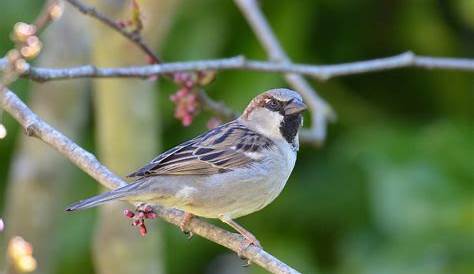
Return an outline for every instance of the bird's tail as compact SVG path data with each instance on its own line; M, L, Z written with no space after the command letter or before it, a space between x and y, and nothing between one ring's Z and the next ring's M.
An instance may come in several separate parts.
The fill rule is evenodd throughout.
M134 196L138 194L142 186L142 182L138 182L129 184L120 188L91 197L84 200L79 201L69 206L65 211L72 211L85 209L97 206L106 202Z

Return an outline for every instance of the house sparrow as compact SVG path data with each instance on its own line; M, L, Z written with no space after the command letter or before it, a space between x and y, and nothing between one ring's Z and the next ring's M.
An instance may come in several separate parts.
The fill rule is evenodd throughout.
M136 180L131 184L78 202L70 206L67 211L89 208L113 200L123 200L150 205L156 205L183 210L186 214L181 228L184 232L186 224L193 215L209 218L217 218L232 227L242 235L246 241L247 246L251 244L261 246L253 235L233 220L239 217L244 216L262 209L276 198L282 190L294 167L299 146L298 132L302 124L302 113L306 108L299 93L288 89L272 89L261 94L253 99L240 117L179 145L163 153L142 168L128 176ZM140 218L155 217L149 206L140 212ZM127 212L128 217L134 217L133 213Z

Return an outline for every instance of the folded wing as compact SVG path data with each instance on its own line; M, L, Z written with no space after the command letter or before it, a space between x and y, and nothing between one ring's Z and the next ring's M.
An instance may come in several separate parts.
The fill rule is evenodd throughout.
M228 172L241 167L253 164L261 159L261 150L273 148L274 144L271 140L253 131L242 125L237 121L234 121L220 126L169 150L160 155L145 166L127 177L144 177L160 175L209 175Z

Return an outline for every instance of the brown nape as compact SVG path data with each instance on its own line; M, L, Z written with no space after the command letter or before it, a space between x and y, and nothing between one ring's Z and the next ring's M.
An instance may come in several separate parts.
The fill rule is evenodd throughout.
M264 107L265 105L265 101L266 99L270 99L272 98L270 95L266 94L262 94L253 99L244 111L242 115L243 118L248 119L249 114L256 108L259 107Z

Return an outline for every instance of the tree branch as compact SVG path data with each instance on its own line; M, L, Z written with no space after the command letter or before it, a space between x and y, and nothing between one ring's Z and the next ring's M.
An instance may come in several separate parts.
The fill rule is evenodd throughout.
M241 56L222 59L181 62L129 67L100 68L90 65L66 68L47 68L27 66L26 71L20 76L40 82L79 78L141 78L146 79L152 76L186 71L225 70L244 70L281 73L295 73L310 76L319 80L326 80L337 77L409 67L428 69L441 69L474 72L474 59L450 58L419 56L410 51L394 56L370 60L330 65L314 65L270 62L251 60L247 60ZM205 108L227 119L234 119L238 115L224 104L211 99L202 89L198 94L200 100ZM302 131L300 140L305 143L315 143L311 131ZM3 57L0 61L0 71L7 67L7 59Z
M118 187L125 186L127 183L104 166L98 161L94 155L83 149L44 121L34 113L11 91L6 88L0 87L0 106L14 118L19 123L24 127L27 135L36 137L52 147L104 186L110 189L114 189ZM193 218L189 225L189 230L193 233L201 236L237 252L244 241L243 237L235 233L232 233L217 227L197 218ZM262 249L252 245L245 249L241 254L256 264L273 273L300 273L274 257ZM159 207L154 208L159 217L170 223L179 226L183 219L183 212L175 209L167 209Z
M203 104L206 109L226 119L233 119L238 118L239 114L228 107L223 103L221 102L217 102L211 99L204 90L202 90L202 89L198 91L198 95L199 99Z
M242 70L281 73L289 73L306 75L322 81L338 77L410 67L428 69L438 69L474 72L474 59L450 58L419 56L411 52L406 52L394 56L362 61L329 65L316 65L285 63L279 63L264 61L248 60L241 56L221 59L191 61L167 63L141 66L100 68L90 65L76 67L62 68L48 68L28 66L22 77L31 79L40 82L78 78L141 78L146 79L152 76L188 71L199 71L214 70L218 71L231 70ZM5 69L7 61L5 57L0 60L0 70Z
M335 119L335 113L329 105L324 101L301 75L307 75L320 80L327 80L333 77L412 66L413 67L454 69L470 71L474 70L473 60L461 59L440 58L417 56L410 52L392 57L344 64L320 66L292 64L277 39L255 0L234 0L251 26L260 42L266 50L269 57L273 62L246 60L242 57L203 61L175 63L143 67L116 68L109 68L99 69L93 66L85 66L74 68L68 71L56 71L33 68L29 70L30 78L39 81L84 77L146 77L152 75L163 75L170 76L173 72L200 70L226 70L235 69L285 73L285 78L290 85L302 94L311 111L311 128L302 130L300 136L302 142L319 145L325 140L327 122ZM127 30L105 15L99 12L93 7L88 6L77 0L66 0L83 13L96 19L115 30L135 44L148 55L153 63L160 63L159 59L143 40L139 32ZM234 113L223 104L215 101L200 91L199 96L200 101L204 107L224 117L233 117Z
M336 115L328 103L323 100L311 86L301 75L295 74L286 74L285 78L291 87L300 92L311 111L311 125L310 129L301 130L301 137L312 141L318 145L324 142L326 135L328 121L335 120ZM288 64L292 62L283 49L258 5L256 1L252 0L233 0L240 9L243 15L247 20L261 44L265 49L269 58L273 61Z
M84 66L72 68L37 68L28 66L22 76L38 81L91 77L132 77L145 78L152 76L184 71L219 70L246 70L284 73L288 83L302 94L312 111L312 128L304 131L300 134L302 141L316 143L322 142L326 134L326 122L336 115L330 106L324 101L301 75L306 75L323 81L334 77L407 67L415 67L431 69L447 69L467 71L474 71L474 59L441 58L418 56L410 52L391 57L334 65L315 65L293 64L281 46L257 4L254 0L234 0L237 4L253 29L259 40L266 50L271 62L247 60L243 57L189 62L182 62L144 66L115 68L97 68L93 66ZM94 155L83 149L37 116L11 91L0 86L0 106L11 115L25 128L27 135L36 137L48 144L100 183L111 190L128 184L100 163ZM139 32L126 30L113 20L91 7L87 6L76 0L66 0L80 11L100 21L118 32L139 47L150 59L154 63L160 63L159 59L152 49L146 45ZM244 241L240 235L227 231L194 217L189 224L189 230L194 233L224 246L237 252ZM259 247L251 246L241 253L256 264L273 273L299 273ZM235 113L223 104L214 101L201 90L198 95L205 107L226 117L235 117ZM157 214L166 221L179 226L183 219L183 211L154 207ZM7 62L5 58L0 60L0 71L6 67Z
M135 31L128 31L122 27L113 20L109 18L105 15L95 10L95 8L88 6L77 0L66 0L80 11L85 14L90 16L96 19L115 30L121 34L133 43L143 51L148 57L150 63L155 64L161 63L159 58L148 45L144 42L142 37L140 33L140 28L136 29ZM222 104L213 100L209 97L202 91L197 98L203 99L207 99L199 101L204 107L212 110L214 106L219 105L226 106ZM166 74L166 76L174 80L173 74ZM226 113L228 113L231 111L228 107ZM140 21L140 27L142 26Z

